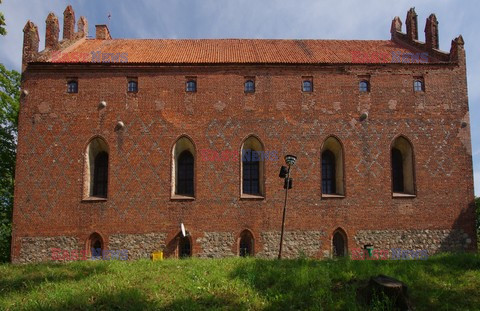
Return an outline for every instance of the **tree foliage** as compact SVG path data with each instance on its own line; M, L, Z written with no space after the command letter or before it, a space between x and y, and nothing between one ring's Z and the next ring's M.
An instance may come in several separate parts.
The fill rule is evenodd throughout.
M6 26L5 19L3 13L0 12L0 35L6 35L6 31L5 26ZM0 0L0 4L3 2Z
M475 199L476 209L477 228L477 233L480 239L480 197L476 197Z
M18 116L20 92L20 83L21 77L19 73L13 70L9 71L0 63L0 262L9 260L10 254L11 226L13 206L13 197L15 168Z

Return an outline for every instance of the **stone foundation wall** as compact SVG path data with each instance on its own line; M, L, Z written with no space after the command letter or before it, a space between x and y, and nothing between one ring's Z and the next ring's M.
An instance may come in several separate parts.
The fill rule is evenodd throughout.
M143 258L150 258L151 254L155 251L161 250L165 247L166 239L166 233L149 233L147 234L114 234L109 237L109 249L113 250L117 250L124 249L128 250L128 260Z
M454 251L464 251L472 242L471 238L463 230L451 229L445 230L364 230L358 231L354 239L355 244L360 248L367 244L372 244L375 249L390 250L393 248L398 248L406 250L427 250L429 255L439 252Z
M282 253L282 257L287 258L294 258L303 255L310 257L316 257L322 246L321 238L326 234L322 231L290 231L284 233L284 237ZM261 237L263 245L263 250L256 254L258 257L271 258L275 258L278 256L280 236L280 231L261 232Z
M196 256L206 258L214 258L229 257L237 255L232 251L235 241L235 237L234 233L230 232L205 232L203 237L197 239L196 242L200 244L203 251Z
M75 250L84 249L79 244L77 238L73 237L61 236L55 237L27 237L21 238L21 243L20 256L14 259L13 263L29 263L46 261L50 261L52 257L52 248L71 251L71 250Z

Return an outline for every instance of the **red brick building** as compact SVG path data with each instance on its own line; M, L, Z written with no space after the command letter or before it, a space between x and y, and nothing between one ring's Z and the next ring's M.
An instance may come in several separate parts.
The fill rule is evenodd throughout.
M59 21L52 12L46 20L46 50L39 52L38 28L29 21L24 28L23 73L13 225L12 262L49 261L52 248L71 250L99 247L112 250L127 249L130 258L149 257L153 251L164 249L167 256L223 257L246 254L274 258L278 251L284 195L283 180L277 177L285 154L294 154L299 158L292 168L293 188L289 193L283 255L320 257L342 255L371 243L375 249L423 249L429 252L476 249L473 180L464 43L461 36L453 40L449 52L439 50L438 23L433 13L425 22L426 43L418 41L417 16L412 8L408 13L405 34L398 16L392 21L391 40L258 40L236 39L184 40L112 39L106 25L96 25L96 38L88 38L87 20L81 16L75 32L75 14L70 6L64 11L63 40L59 40ZM187 237L180 232L181 222L186 227Z

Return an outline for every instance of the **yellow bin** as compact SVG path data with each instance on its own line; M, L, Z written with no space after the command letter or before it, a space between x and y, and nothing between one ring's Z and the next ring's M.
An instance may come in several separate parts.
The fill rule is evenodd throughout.
M152 253L152 260L154 261L163 260L163 251L160 251Z

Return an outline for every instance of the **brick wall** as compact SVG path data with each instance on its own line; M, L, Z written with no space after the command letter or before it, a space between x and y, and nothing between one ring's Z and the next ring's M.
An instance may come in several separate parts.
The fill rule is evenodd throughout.
M212 250L202 248L218 243L207 243L210 234L217 232L227 236L230 244L246 227L252 231L255 239L255 253L269 253L271 242L263 239L268 233L280 230L284 195L283 181L277 176L285 154L296 154L298 160L292 171L294 186L289 195L286 230L293 232L324 232L310 236L316 241L298 241L298 245L314 245L307 253L318 258L331 251L331 235L339 226L346 232L349 247L357 247L354 236L375 230L462 230L460 243L467 251L475 248L472 165L465 68L451 63L434 65L270 66L227 66L127 67L102 65L94 66L30 65L24 75L23 89L28 90L21 103L15 197L12 256L13 262L28 261L23 240L29 237L72 237L84 245L91 233L99 232L109 248L109 237L116 236L116 246L121 235L157 233L159 246L167 243L177 235L182 221L192 237L193 254L212 257ZM279 160L265 162L265 198L261 200L240 199L240 162L204 162L199 157L200 149L239 150L243 140L251 134L258 135L266 150L276 150L280 156ZM110 146L108 201L82 202L85 151L89 140L96 135L103 137ZM182 134L191 137L197 152L195 163L195 200L171 200L172 146ZM413 144L416 188L416 198L391 198L390 147L393 139L401 134L408 138ZM320 153L323 141L331 135L337 136L344 148L345 198L321 198ZM370 75L371 92L361 95L358 90L359 76ZM79 94L66 94L66 82L69 77L78 77ZM127 77L138 77L139 93L126 93ZM302 76L313 77L313 93L301 93ZM413 93L414 76L424 76L426 92ZM246 76L255 78L255 94L244 94L243 85ZM185 93L186 76L197 78L197 93ZM115 128L119 120L126 125L121 131ZM360 122L360 115L368 111L368 118ZM108 103L105 109L99 109L100 100ZM288 246L295 253L295 238Z

